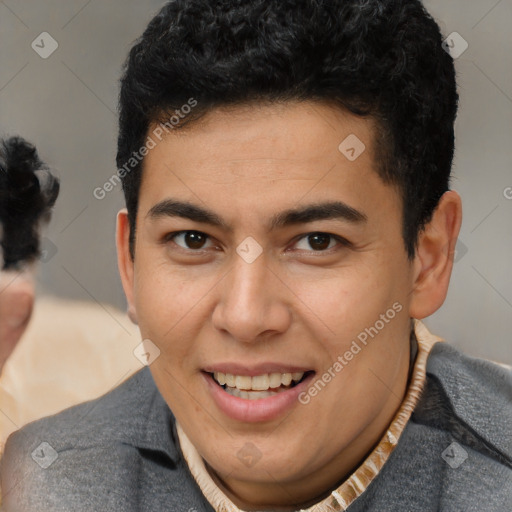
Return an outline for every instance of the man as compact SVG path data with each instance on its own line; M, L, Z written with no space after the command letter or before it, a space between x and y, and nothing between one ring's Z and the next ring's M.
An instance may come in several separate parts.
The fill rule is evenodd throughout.
M19 136L0 139L0 375L5 362L19 341L30 319L34 301L33 263L40 255L39 229L50 219L52 209L59 193L59 181L50 171L47 165L40 159L35 146Z
M122 81L117 162L128 208L118 213L118 261L131 316L139 325L148 367L103 397L25 427L9 439L1 469L5 510L169 510L452 511L509 510L512 497L510 373L490 363L469 359L429 333L420 321L439 309L446 296L461 219L461 200L449 187L457 97L453 61L442 48L440 30L418 1L341 0L195 1L174 0L162 9L130 52Z
M141 367L131 352L124 350L128 342L137 345L138 333L123 313L110 309L108 320L89 303L51 298L38 298L35 316L33 314L35 295L35 276L39 257L44 255L45 248L40 239L41 230L49 220L59 191L59 181L38 155L36 148L21 137L9 137L0 141L0 458L9 434L26 423L84 401L99 396L118 382ZM92 368L95 372L95 379L83 384L91 373ZM109 324L112 318L116 320L115 327ZM104 350L107 341L110 350Z

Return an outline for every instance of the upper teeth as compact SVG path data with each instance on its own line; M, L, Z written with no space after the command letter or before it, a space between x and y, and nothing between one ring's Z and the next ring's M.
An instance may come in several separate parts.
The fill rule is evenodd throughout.
M265 374L253 377L249 376L244 376L229 374L225 374L221 372L214 372L214 379L221 385L226 384L228 387L237 388L241 390L252 390L263 391L272 388L277 388L281 386L289 386L292 381L297 382L303 378L305 372L287 373L277 373Z

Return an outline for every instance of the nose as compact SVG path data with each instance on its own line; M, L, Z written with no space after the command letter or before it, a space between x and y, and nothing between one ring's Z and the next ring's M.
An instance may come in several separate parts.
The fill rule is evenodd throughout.
M251 343L286 331L289 327L291 320L290 304L287 298L288 289L280 279L275 270L270 269L263 254L252 263L248 263L236 255L231 269L219 285L219 299L214 310L212 320L215 327L240 342Z

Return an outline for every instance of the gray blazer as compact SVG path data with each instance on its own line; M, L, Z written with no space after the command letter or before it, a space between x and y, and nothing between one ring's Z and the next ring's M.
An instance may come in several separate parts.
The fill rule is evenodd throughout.
M0 470L4 511L9 512L86 512L133 512L137 511L204 512L213 510L194 481L180 451L173 415L155 385L149 369L145 368L104 396L27 425L9 437ZM467 357L445 343L438 343L433 348L427 363L427 380L424 392L395 449L379 474L366 490L347 510L351 512L435 512L512 512L512 375L507 370L488 362Z

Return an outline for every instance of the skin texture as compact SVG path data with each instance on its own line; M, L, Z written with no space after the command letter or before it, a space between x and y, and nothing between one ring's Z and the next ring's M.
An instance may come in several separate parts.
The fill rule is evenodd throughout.
M34 294L35 294L33 277L30 271L26 270L22 272L14 271L6 271L0 272L0 373L6 361L13 351L19 341L25 330L31 317L34 301Z
M149 367L160 391L218 483L238 506L248 509L269 506L285 509L313 503L341 482L360 463L381 437L403 399L408 374L410 318L424 318L437 310L444 301L452 268L453 252L461 221L461 202L456 192L445 192L432 220L421 236L416 258L408 261L402 236L402 205L396 189L382 182L375 170L372 123L324 103L295 102L278 105L250 105L215 110L189 129L170 133L145 158L136 230L135 259L130 258L128 246L129 229L126 210L119 213L117 239L120 271L132 318L139 323L142 337L153 341L162 353ZM252 423L233 420L219 410L210 395L200 370L210 364L235 362L249 366L268 361L314 369L318 377L343 355L360 332L371 326L397 301L403 308L307 406L297 402L286 414L268 421ZM269 218L284 210L336 199L365 214L367 222L355 223L332 219L268 230ZM229 226L230 230L176 217L151 218L148 213L156 203L169 198L186 201L213 211ZM349 134L356 134L367 149L352 163L337 148ZM306 235L316 232L333 234L350 241L349 247L330 239L327 250L313 250ZM207 234L203 249L187 248L184 237L166 238L166 234L189 229ZM264 250L250 265L235 250L250 235ZM250 468L236 454L251 442L262 457Z

